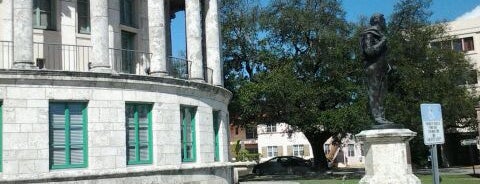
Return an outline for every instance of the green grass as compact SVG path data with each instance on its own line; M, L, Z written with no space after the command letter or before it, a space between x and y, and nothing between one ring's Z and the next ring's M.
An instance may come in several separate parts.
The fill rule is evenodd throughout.
M480 184L480 178L476 178L468 175L442 175L442 184ZM336 179L327 179L323 180L296 180L301 184L353 184L357 184L359 180L360 179L351 179L343 181L339 179L335 180ZM432 180L432 176L428 175L421 175L417 176L421 179L422 184L428 184L433 183Z

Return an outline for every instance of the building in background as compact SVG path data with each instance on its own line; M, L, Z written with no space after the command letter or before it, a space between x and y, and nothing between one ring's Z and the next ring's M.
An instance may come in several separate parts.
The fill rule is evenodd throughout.
M225 183L232 183L232 169L229 165L228 138L228 104L232 94L223 87L222 67L220 57L220 38L218 14L218 0L141 0L2 0L0 7L0 183ZM176 11L186 11L187 38L187 59L171 58L171 40L170 20Z
M258 137L257 130L256 126L250 126L244 127L236 125L230 125L230 151L232 158L232 160L236 161L240 161L241 160L237 159L237 154L235 149L238 145L239 147L237 151L246 150L250 154L254 154L258 153ZM248 160L247 157L246 160Z
M309 142L303 133L298 131L294 131L292 127L285 123L272 123L274 124L262 125L257 125L258 139L258 150L261 155L260 157L260 161L265 161L276 156L295 156L300 157L305 159L309 159L313 158L313 154L312 149Z
M464 53L473 66L474 70L472 71L465 71L465 75L469 76L467 81L462 81L473 93L475 95L480 95L480 86L478 78L478 73L480 70L480 17L475 18L458 20L446 23L447 38L439 38L431 43L431 47L440 47L450 49ZM479 129L475 130L467 128L451 128L445 130L445 143L439 148L440 152L440 162L442 166L463 165L471 164L471 156L476 164L480 163L479 155L479 150L475 149L471 155L470 152L469 147L460 146L460 141L464 139L472 139L480 135L480 125ZM480 108L477 108L477 120L480 119Z
M340 143L336 144L333 143L334 141L333 137L329 138L324 144L324 151L327 158L329 162L331 167L364 167L365 155L363 148L363 144L356 141L355 137L349 133L347 136L340 141Z

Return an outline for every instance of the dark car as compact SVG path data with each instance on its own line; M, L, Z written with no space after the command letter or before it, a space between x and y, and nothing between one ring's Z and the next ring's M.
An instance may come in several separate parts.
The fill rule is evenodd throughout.
M283 174L295 174L300 175L304 174L309 171L312 165L311 161L303 159L303 158L292 156L278 156L280 157L275 157L265 162L255 165L252 171L254 174L261 175L268 174L272 175Z

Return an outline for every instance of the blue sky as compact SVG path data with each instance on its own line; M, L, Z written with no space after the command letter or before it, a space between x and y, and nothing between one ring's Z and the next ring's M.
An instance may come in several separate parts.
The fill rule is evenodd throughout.
M480 0L434 0L431 9L433 13L431 20L433 22L446 20L447 21L451 21L469 12L476 10L474 13L480 13ZM348 21L354 22L358 21L361 16L369 17L372 14L377 12L385 14L387 18L392 13L394 4L396 3L396 0L343 0L343 6L346 13L346 17ZM172 21L172 55L178 57L180 52L186 50L185 42L185 33L184 12L178 12L176 15L177 18ZM268 0L258 0L263 4Z

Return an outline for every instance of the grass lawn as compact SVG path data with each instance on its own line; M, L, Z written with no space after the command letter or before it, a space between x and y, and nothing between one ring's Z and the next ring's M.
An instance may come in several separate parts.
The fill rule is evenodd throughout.
M442 175L442 184L480 184L480 178L476 178L468 175ZM357 184L359 180L360 179L353 179L345 180L344 182L340 179L336 180L332 179L328 180L296 180L301 184ZM428 184L433 183L432 180L432 176L428 175L420 175L419 178L420 178L422 183L424 184Z

